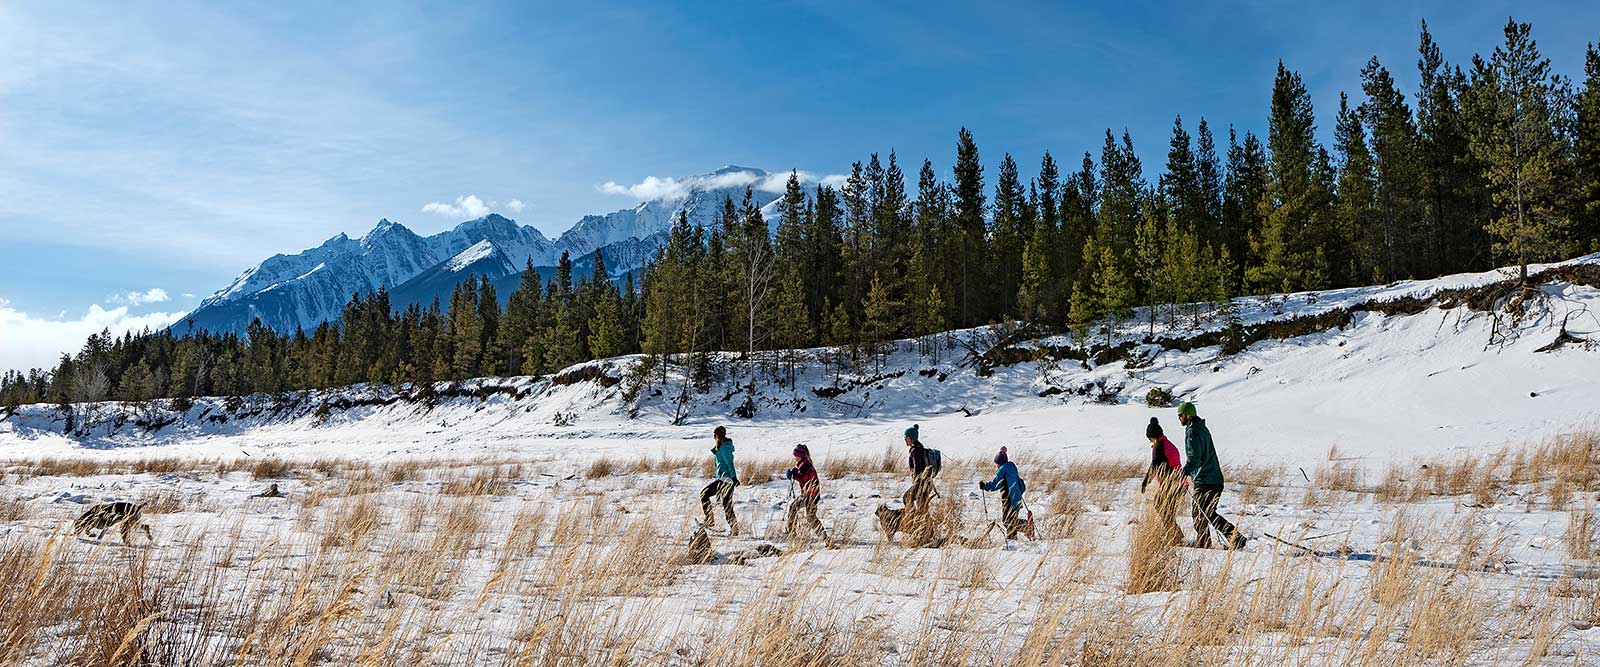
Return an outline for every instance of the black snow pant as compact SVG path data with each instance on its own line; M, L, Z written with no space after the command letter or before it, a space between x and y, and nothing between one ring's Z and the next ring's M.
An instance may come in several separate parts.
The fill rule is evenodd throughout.
M731 531L737 530L733 505L732 494L736 484L726 479L718 478L703 488L701 495L701 501L706 527L714 526L714 519L712 501L714 497L719 499Z
M787 513L786 529L789 536L794 536L797 522L803 511L806 516L808 524L819 535L826 535L817 513L820 498L816 497L803 495L791 501Z
M1230 547L1238 546L1241 542L1241 537L1234 525L1216 513L1223 485L1195 485L1193 491L1192 512L1193 524L1196 534L1196 548L1211 548L1211 531L1213 527L1219 532Z

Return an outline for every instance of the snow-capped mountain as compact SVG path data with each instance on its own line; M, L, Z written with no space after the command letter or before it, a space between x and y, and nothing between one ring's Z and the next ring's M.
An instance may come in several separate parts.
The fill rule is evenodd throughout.
M495 214L462 223L450 230L423 238L397 222L384 219L358 241L340 233L318 246L293 255L275 254L206 299L173 330L179 335L198 330L243 332L253 318L281 331L314 327L324 321L336 321L352 294L388 289L397 308L413 303L429 304L437 296L445 304L455 283L473 274L490 278L504 299L516 284L521 268L530 262L548 277L562 252L570 254L577 272L591 272L596 250L604 257L609 275L617 278L640 267L665 240L671 225L681 210L691 223L713 228L718 222L724 197L740 202L747 187L775 230L777 189L763 186L772 176L763 170L729 165L709 173L671 181L675 187L662 196L610 214L585 216L553 241L534 228Z

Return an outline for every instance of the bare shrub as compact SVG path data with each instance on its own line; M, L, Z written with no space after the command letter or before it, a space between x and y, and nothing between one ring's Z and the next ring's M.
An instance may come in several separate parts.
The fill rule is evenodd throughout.
M256 460L249 470L255 480L267 479L278 479L289 477L292 472L289 462L278 457L267 457Z
M601 456L591 461L585 472L585 477L589 479L598 479L611 476L616 473L618 467L616 461L607 456Z

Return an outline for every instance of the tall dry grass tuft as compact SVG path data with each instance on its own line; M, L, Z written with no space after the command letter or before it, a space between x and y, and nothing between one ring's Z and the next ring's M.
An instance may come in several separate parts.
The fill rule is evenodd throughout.
M1585 507L1584 509L1568 511L1568 521L1563 538L1569 559L1577 560L1592 560L1600 558L1600 518L1597 518L1591 508Z
M444 495L459 496L489 496L504 495L509 485L521 475L521 467L516 465L491 465L466 472L457 472L445 481L441 491Z
M352 501L347 501L334 511L327 527L321 537L320 544L324 549L341 548L364 550L370 545L373 535L382 523L382 512L377 502L369 496L361 496Z
M1179 582L1179 559L1177 549L1182 540L1182 534L1175 521L1176 511L1184 493L1183 488L1175 479L1153 485L1150 501L1138 503L1142 506L1128 541L1127 562L1127 575L1123 590L1130 594L1177 590Z
M618 465L616 461L608 456L601 456L591 461L585 471L585 477L588 479L600 479L614 475L618 469Z
M253 478L257 480L268 479L282 479L290 476L292 472L290 463L286 460L276 457L265 457L255 461L249 470Z

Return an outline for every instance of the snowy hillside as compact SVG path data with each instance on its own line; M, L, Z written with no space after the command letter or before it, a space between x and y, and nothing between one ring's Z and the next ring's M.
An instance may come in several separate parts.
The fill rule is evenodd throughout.
M445 264L473 246L488 241L517 271L528 262L547 269L554 266L562 252L567 252L578 269L591 269L593 252L600 249L611 275L620 276L638 268L663 241L672 221L682 210L693 224L716 226L725 196L741 200L746 187L768 178L768 171L728 165L713 172L676 181L682 191L608 214L586 216L552 242L536 229L495 214L462 223L448 231L423 238L397 222L384 219L358 241L341 233L315 248L292 255L277 254L241 274L233 282L206 299L184 320L173 326L180 335L192 330L242 331L254 317L283 332L299 326L310 330L323 321L335 321L352 293L369 293L381 287L393 290L438 267L434 274L466 275ZM436 296L446 301L454 284L432 279L407 289L407 302L428 303ZM752 195L770 219L777 194L756 189ZM491 280L507 277L501 273L488 276Z
M553 377L492 379L430 387L359 387L283 396L201 400L183 414L155 408L142 416L124 405L100 405L92 436L66 438L55 406L26 406L0 424L0 456L74 452L196 454L272 451L295 456L453 456L474 453L548 453L574 459L621 453L676 454L695 452L710 424L732 423L752 450L777 456L803 441L817 451L878 451L911 422L921 423L929 441L961 456L976 455L998 447L1065 457L1140 456L1142 427L1153 415L1173 425L1174 413L1144 404L1152 388L1198 403L1227 458L1300 465L1328 459L1330 448L1377 466L1416 456L1518 443L1593 424L1600 385L1600 254L1565 263L1534 268L1539 290L1521 294L1509 271L1462 275L1365 288L1239 299L1243 351L1223 355L1221 323L1158 327L1153 338L1142 324L1130 322L1113 342L1084 351L1059 337L1029 338L986 329L952 332L934 354L919 354L917 341L902 341L880 359L859 358L854 369L841 368L842 351L817 349L771 356L762 365L750 419L739 418L750 365L729 354L717 359L711 385L685 388L684 368L674 365L642 384L626 377L637 358L618 358L573 367ZM785 387L789 359L794 358L797 382ZM1566 343L1551 349L1565 326Z

